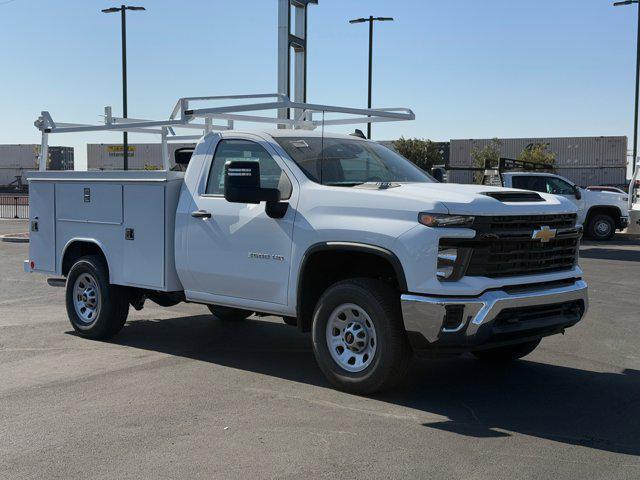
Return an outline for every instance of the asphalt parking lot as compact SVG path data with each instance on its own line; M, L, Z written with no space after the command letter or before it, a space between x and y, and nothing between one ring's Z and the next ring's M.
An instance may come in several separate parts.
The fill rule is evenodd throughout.
M202 305L184 305L166 309L149 305L141 312L131 311L128 324L112 342L89 341L75 336L66 318L62 289L49 287L42 276L22 273L27 244L0 243L0 478L253 478L592 479L640 479L640 239L621 238L605 244L584 243L580 260L590 287L590 310L585 320L562 336L549 338L525 360L502 366L487 365L470 358L417 361L402 388L368 399L331 390L315 364L308 336L272 317L228 324L214 319ZM0 234L25 230L25 222L0 222Z

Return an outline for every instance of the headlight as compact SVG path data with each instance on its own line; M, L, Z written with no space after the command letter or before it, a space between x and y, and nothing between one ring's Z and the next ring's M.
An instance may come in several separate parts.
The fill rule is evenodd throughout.
M453 215L443 214L435 214L423 212L419 214L418 219L419 223L431 227L452 227L465 228L469 227L474 223L474 216Z

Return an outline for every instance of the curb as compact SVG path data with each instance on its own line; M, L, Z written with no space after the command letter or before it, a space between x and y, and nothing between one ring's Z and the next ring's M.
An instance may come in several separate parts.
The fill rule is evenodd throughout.
M15 234L10 234L0 235L0 241L11 243L29 243L29 234L27 233L19 233Z

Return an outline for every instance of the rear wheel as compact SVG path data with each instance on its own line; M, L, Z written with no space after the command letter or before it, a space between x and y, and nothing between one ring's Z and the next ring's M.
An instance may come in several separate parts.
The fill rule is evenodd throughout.
M541 340L539 339L533 341L489 349L476 351L472 352L473 355L482 360L497 361L507 361L519 359L533 352L539 344Z
M587 232L590 238L596 240L605 241L610 239L614 236L616 227L614 219L609 214L596 214L591 217L587 226Z
M109 284L108 279L108 268L103 258L96 255L81 257L70 269L66 283L66 307L69 319L75 331L83 337L95 339L103 339L111 337L120 331L125 324L129 308L129 296L125 287Z
M341 390L359 394L368 394L390 388L403 378L410 362L411 352L403 325L397 292L385 283L377 280L362 278L342 281L335 284L324 293L318 302L314 313L313 326L313 346L315 355L320 368L331 383Z
M214 305L208 305L210 312L219 319L224 321L243 320L247 318L253 314L254 312L246 310Z

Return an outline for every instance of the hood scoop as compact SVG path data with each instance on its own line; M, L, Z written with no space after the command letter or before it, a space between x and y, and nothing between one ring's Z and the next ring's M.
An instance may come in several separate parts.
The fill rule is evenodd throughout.
M521 191L523 192L482 192L482 194L488 196L497 200L505 203L530 202L542 202L546 201L537 193L533 192Z

